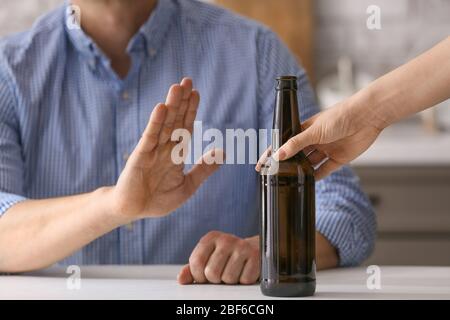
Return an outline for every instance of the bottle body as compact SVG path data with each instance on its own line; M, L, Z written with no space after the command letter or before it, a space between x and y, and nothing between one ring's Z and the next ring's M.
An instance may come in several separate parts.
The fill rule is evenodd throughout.
M292 158L278 163L277 171L261 175L261 209L262 213L260 238L261 244L261 289L264 295L285 297L294 296L309 296L314 294L315 290L315 191L314 171L304 154L301 152ZM272 147L275 149L284 143L292 136L300 132L296 94L296 89L288 86L277 91L277 99L274 120L274 129L279 130L279 134L272 139Z

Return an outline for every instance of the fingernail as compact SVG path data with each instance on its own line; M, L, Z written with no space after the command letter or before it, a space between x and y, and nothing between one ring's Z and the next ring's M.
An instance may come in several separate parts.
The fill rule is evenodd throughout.
M274 155L273 153L272 159L275 161L279 161L280 155L278 151L277 152L276 151Z

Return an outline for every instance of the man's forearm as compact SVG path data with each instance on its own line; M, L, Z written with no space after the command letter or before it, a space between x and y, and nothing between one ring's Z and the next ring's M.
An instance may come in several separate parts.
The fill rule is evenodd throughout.
M69 197L41 200L30 200L17 204L8 210L4 216L0 218L0 272L20 272L34 270L46 267L66 257L102 235L130 221L115 213L111 205L111 190L107 188L102 188L90 193ZM338 258L336 250L324 236L316 231L316 253L318 269L326 269L338 266Z
M111 207L110 194L110 188L102 188L90 193L67 197L42 200L31 200L18 203L8 210L0 219L0 272L20 272L44 268L68 256L93 240L127 222L114 213Z

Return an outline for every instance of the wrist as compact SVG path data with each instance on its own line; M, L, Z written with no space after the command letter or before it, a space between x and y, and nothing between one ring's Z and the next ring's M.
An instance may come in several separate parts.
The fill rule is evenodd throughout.
M357 131L370 127L375 128L380 132L389 125L386 120L382 115L382 112L379 107L379 104L375 90L369 85L369 86L359 91L342 102L343 108L342 114L347 122L346 127L351 128Z
M367 124L381 131L396 121L395 116L391 111L388 97L386 95L376 82L374 82L354 95L349 99L352 107L355 111L359 113L360 117L365 120L363 123Z
M134 221L128 216L121 214L121 211L116 204L115 198L114 187L102 187L96 190L95 190L93 194L96 202L101 206L101 211L104 218L112 224L111 228L116 228Z

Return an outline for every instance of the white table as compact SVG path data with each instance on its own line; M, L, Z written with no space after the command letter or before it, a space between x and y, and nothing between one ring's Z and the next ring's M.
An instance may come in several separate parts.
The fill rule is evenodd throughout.
M0 276L0 299L176 299L180 300L201 299L231 299L235 300L252 299L268 299L260 293L258 285L246 286L214 285L192 285L182 286L176 283L176 276L181 266L83 266L81 270L81 288L77 290L67 290L67 279L69 275L65 273L65 268L52 268L28 274ZM317 292L313 299L450 299L450 267L421 267L381 266L381 290L368 290L366 283L368 275L365 268L336 269L318 272Z

